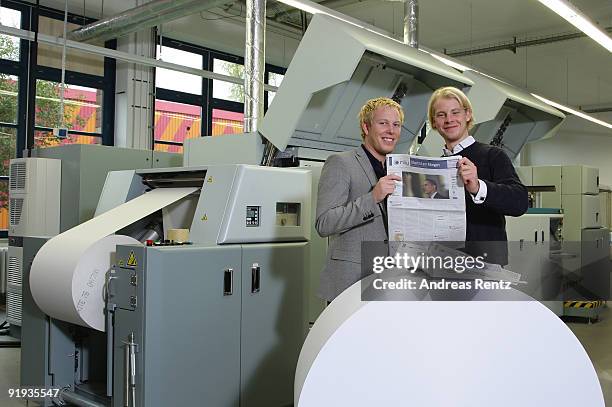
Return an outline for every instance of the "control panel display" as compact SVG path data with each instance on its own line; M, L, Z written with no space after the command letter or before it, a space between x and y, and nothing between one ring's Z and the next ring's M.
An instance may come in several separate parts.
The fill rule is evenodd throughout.
M260 225L260 206L247 206L246 211L246 226L249 227L259 227Z

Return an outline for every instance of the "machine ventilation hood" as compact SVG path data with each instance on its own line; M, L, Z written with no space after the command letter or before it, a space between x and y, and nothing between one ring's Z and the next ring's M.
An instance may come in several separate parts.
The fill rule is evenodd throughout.
M539 100L526 91L479 73L468 70L465 75L471 78L475 84L469 92L470 101L472 102L476 121L476 125L472 133L476 139L484 143L489 143L497 145L504 149L512 160L516 157L526 143L554 136L565 117L562 112Z
M315 15L302 39L276 95L262 122L259 132L282 152L288 145L330 151L342 151L358 146L362 143L357 115L366 100L377 97L386 96L399 101L406 113L398 151L406 151L426 120L427 103L432 92L438 87L452 85L463 89L472 85L472 80L425 53L392 39L365 30L324 15Z
M511 85L478 72L468 70L463 73L474 82L474 86L468 91L468 96L472 104L475 124L470 133L477 140L484 143L496 145L503 149L511 159L515 159L526 143L553 136L557 131L565 116L562 112L539 100L527 92ZM428 135L419 153L425 155L440 155L443 147L443 140L433 129Z

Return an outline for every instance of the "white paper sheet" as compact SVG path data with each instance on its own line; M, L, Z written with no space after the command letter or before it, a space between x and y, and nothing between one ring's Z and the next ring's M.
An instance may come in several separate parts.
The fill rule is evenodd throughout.
M42 311L55 318L101 331L105 330L105 323L103 290L112 255L117 244L139 244L138 240L125 236L109 236L121 229L196 191L198 188L160 188L151 191L106 212L51 239L41 248L33 262L30 274L30 285L33 298Z

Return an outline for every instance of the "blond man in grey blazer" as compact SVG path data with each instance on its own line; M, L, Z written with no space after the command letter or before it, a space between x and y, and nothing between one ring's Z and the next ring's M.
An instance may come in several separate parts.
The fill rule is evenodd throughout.
M321 237L329 237L328 258L320 279L319 294L324 300L331 301L349 286L363 278L361 267L361 241L387 241L386 197L394 191L396 182L402 179L395 175L386 175L385 160L386 154L392 153L399 139L404 116L401 106L393 100L386 98L376 98L366 102L359 114L361 133L363 144L356 149L332 155L325 162L319 182L316 221L316 229Z

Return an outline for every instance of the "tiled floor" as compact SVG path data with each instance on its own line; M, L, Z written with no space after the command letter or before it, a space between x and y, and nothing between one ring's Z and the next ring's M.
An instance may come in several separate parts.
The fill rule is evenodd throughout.
M0 348L0 406L5 407L21 407L26 406L26 401L15 399L9 398L8 389L19 387L19 370L20 348ZM31 407L34 404L30 403Z
M582 343L590 357L597 371L607 405L612 406L612 313L610 308L606 308L601 315L599 322L592 324L577 322L568 323L570 328ZM0 407L22 407L27 405L24 401L9 398L7 389L19 387L19 368L20 348L0 348Z
M612 302L608 302L608 307L604 309L598 322L592 324L582 323L568 323L568 325L583 345L591 359L597 372L602 388L605 401L607 406L612 406L612 309Z

